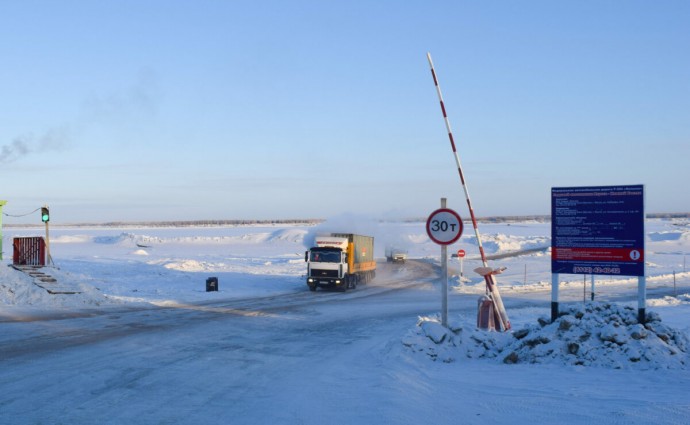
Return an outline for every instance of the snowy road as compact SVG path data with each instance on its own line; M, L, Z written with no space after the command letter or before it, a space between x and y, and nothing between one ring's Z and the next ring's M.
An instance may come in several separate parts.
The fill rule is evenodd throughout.
M226 418L254 418L259 411L266 420L293 421L293 415L309 412L295 409L295 400L302 400L305 408L312 403L333 403L333 408L349 410L357 393L351 385L381 385L370 379L371 370L353 374L361 356L368 356L379 340L370 338L386 331L398 336L421 314L437 308L438 297L426 281L434 275L433 266L423 262L410 262L397 270L382 264L376 282L345 294L325 291L312 293L307 290L287 295L189 305L173 304L154 308L110 310L98 313L84 313L79 317L25 317L19 322L4 317L0 367L2 371L0 404L3 418L11 423L140 422L154 423L190 419L201 410L211 410L218 423L228 423ZM293 388L295 381L304 385Z
M191 423L226 424L421 423L499 423L508 416L516 423L568 423L561 418L575 418L577 423L650 423L660 410L668 423L684 423L688 410L687 396L666 388L667 381L675 377L674 371L646 372L625 379L645 389L622 393L613 370L602 370L595 375L560 368L498 365L477 361L459 365L450 376L442 363L426 363L421 370L401 345L401 336L414 325L417 316L438 313L440 306L436 267L425 261L410 261L403 266L381 264L374 283L346 293L300 290L289 294L186 304L169 302L150 308L114 308L63 315L3 317L0 341L0 423L45 424L83 424L90 423L141 424ZM548 292L505 297L510 313L548 311ZM451 314L476 315L476 295L457 293L451 295ZM607 400L590 406L592 398Z

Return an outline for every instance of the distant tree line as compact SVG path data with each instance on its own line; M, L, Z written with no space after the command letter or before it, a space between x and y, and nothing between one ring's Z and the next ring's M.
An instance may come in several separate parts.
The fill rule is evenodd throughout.
M91 226L112 227L212 227L235 226L267 226L290 225L315 226L328 220L311 218L312 219L277 219L263 220L253 219L195 220L153 221L145 221L93 223L50 223L56 227L87 227ZM523 216L490 216L477 218L477 222L492 223L505 223L530 221L537 222L551 222L551 215L527 215ZM661 219L690 219L690 213L649 213L646 218ZM425 222L428 217L415 217L417 218L386 219L379 222L401 222L408 223ZM36 227L36 224L11 224L5 223L4 226L10 228L29 228ZM465 217L464 220L469 223L469 218Z
M225 220L185 220L163 221L126 221L98 223L50 223L55 227L89 227L93 226L104 227L212 227L235 226L266 226L289 225L304 225L308 226L321 224L324 220L320 219L277 219L267 220L227 219ZM5 224L5 227L24 228L36 227L36 224Z
M498 223L521 222L527 221L540 222L551 222L551 215L525 215L523 216L496 216L478 217L476 221L487 223ZM645 217L653 219L690 219L690 212L686 213L648 213ZM397 220L408 223L419 222L425 222L428 217L418 217L416 218L412 218ZM470 222L470 218L465 216L463 221ZM384 220L387 221L397 221L395 220Z
M101 226L110 227L140 226L145 227L211 227L234 226L255 226L260 225L264 226L281 225L313 225L321 223L324 220L316 219L282 219L262 220L230 219L224 220L187 220L165 221L120 222L110 222L101 224Z

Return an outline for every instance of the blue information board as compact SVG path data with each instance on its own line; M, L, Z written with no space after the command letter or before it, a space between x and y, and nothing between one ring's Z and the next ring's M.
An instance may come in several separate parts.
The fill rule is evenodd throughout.
M551 216L552 220L552 273L636 276L645 276L644 185L632 186L608 186L552 188Z

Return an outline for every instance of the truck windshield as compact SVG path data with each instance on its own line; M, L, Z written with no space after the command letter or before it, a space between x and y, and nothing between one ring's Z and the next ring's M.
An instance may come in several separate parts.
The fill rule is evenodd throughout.
M315 262L324 262L339 263L341 260L341 256L340 252L322 252L316 251L318 252L311 252L310 261Z

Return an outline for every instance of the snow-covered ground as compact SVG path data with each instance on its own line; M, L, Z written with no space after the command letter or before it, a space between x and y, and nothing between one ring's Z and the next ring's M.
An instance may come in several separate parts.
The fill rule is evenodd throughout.
M479 266L476 240L467 231L450 252L463 248L469 256L450 260L450 329L439 326L440 286L437 275L420 273L423 264L439 264L440 248L428 239L423 223L362 222L348 225L328 223L321 225L171 228L51 228L50 250L55 264L45 272L78 293L53 295L34 283L38 279L10 268L12 237L42 235L42 229L5 228L0 288L0 423L308 423L396 424L419 423L626 423L685 424L690 416L690 276L685 263L690 247L690 225L687 221L649 220L647 224L647 326L636 323L637 279L596 276L593 303L591 278L574 275L561 276L562 317L550 324L550 223L480 223L484 248L490 256L530 250L527 254L494 259L490 265L508 268L497 279L514 329L508 333L489 333L475 329L477 299L484 291L483 279L471 270ZM304 282L304 250L315 233L334 230L374 235L381 272L372 284L347 293L309 292ZM384 263L384 247L391 244L407 250L411 261L398 267ZM219 292L206 292L206 278L218 277Z

